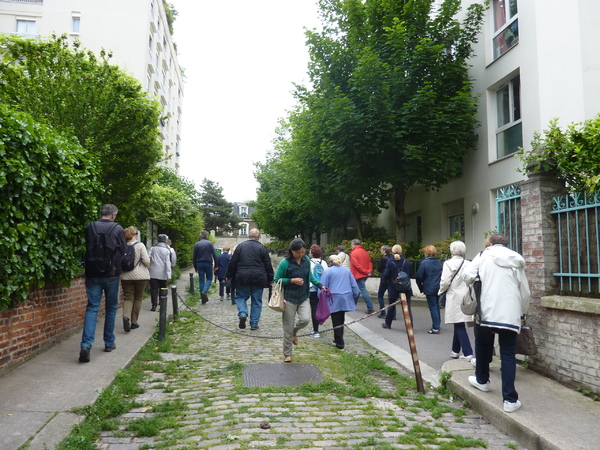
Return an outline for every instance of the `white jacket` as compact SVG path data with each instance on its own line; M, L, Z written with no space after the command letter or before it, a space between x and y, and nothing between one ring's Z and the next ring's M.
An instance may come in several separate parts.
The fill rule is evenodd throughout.
M520 333L522 315L527 313L531 294L525 274L525 261L522 256L502 245L493 245L477 255L464 271L463 280L468 284L473 284L478 272L482 283L481 300L481 325L512 330Z
M473 322L473 316L463 314L461 310L462 299L468 290L467 286L462 278L462 276L469 262L460 256L455 256L444 262L443 267L438 295L446 291L445 323L449 324L454 323L469 322ZM459 268L460 266L460 272L456 273Z
M151 248L150 253L151 264L149 269L151 279L166 280L171 279L171 253L169 248L166 243L160 242L157 245Z

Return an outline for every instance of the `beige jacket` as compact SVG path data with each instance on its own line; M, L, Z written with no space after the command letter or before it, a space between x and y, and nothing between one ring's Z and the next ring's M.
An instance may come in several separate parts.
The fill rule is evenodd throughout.
M150 258L148 254L147 250L144 244L138 241L131 241L126 244L129 245L133 245L137 243L134 248L135 248L135 266L132 271L122 272L121 280L150 280L149 268L150 266Z

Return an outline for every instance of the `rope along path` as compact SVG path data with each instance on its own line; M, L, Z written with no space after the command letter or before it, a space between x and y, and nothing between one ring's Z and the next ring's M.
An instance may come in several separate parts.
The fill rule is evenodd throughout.
M268 336L252 334L229 329L206 318L188 304L184 298L178 293L177 295L181 303L191 312L206 322L229 333L236 334L247 337L258 339L271 339L269 340L283 339L283 336ZM388 309L392 306L399 304L402 300L398 300L393 303L383 308L365 316L348 323L322 330L319 330L320 333L326 333L342 327L351 325L359 322ZM297 335L299 337L307 337L311 336L311 332L303 334Z

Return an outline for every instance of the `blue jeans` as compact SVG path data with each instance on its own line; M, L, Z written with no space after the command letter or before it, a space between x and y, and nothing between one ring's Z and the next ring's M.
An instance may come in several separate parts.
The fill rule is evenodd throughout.
M198 262L195 267L198 273L199 277L199 286L200 292L208 292L212 280L213 274L213 267L212 263L208 262Z
M374 308L371 300L366 288L366 281L368 277L362 277L364 278L357 279L356 282L358 286L360 293L363 297L366 303L368 311L369 310L373 310ZM358 299L357 299L355 303L358 303Z
M501 368L502 390L503 400L513 403L518 400L518 394L515 388L516 366L516 360L515 353L517 332L510 330L476 325L476 331L475 350L476 356L476 369L475 371L477 382L483 384L489 382L489 364L490 360L489 355L493 353L494 338L494 334L498 334L500 348Z
M473 351L470 342L464 321L458 323L454 323L454 332L452 344L452 352L459 353L462 347L463 355L465 356L469 356L473 355Z
M438 300L438 295L426 295L427 301L429 307L430 313L432 320L432 328L435 330L440 330L440 314Z
M105 346L110 346L115 342L114 327L118 303L120 276L110 278L92 277L87 277L85 281L86 291L88 302L85 315L81 347L91 348L94 341L99 308L102 300L103 291L105 295L105 305L106 311L103 337Z
M378 301L380 309L384 309L385 305L384 295L388 288L388 284L386 283L380 282L380 284L378 290ZM382 313L385 314L385 312Z
M250 322L250 327L257 327L261 316L262 306L263 287L254 286L236 286L235 293L235 300L238 310L238 318L248 317L247 299L251 297Z

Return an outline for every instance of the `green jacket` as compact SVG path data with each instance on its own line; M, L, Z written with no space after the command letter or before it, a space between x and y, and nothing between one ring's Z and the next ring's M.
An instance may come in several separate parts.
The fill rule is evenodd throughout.
M283 287L285 300L298 305L308 299L309 295L310 284L312 283L320 289L324 286L315 277L311 270L310 258L306 255L299 266L294 260L291 265L288 257L284 258L280 263L277 269L274 280L275 284L281 278ZM291 283L291 278L304 278L304 284L300 286Z

